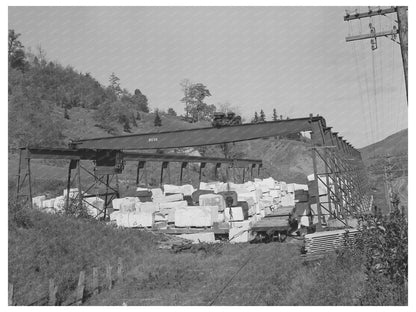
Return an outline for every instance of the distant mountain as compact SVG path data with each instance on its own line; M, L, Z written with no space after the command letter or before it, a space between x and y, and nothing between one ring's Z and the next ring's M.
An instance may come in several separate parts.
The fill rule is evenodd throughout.
M385 214L389 213L389 208L388 204L389 198L386 192L387 185L384 176L384 170L390 167L392 168L392 192L399 196L400 206L407 207L408 199L407 168L408 162L407 158L408 150L408 129L405 129L391 135L384 139L361 149L360 150L368 175L372 194L374 195L374 204ZM398 156L400 157L383 158L383 156Z
M384 139L380 141L360 149L361 154L364 161L368 160L370 158L375 156L377 157L387 155L392 155L407 154L408 150L408 129L405 129L391 135Z

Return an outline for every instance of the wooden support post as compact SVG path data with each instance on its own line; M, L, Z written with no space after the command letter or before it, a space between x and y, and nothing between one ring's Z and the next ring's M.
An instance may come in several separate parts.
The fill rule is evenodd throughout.
M112 288L112 268L110 264L108 264L106 268L106 278L107 286L108 290L111 290Z
M199 176L199 184L201 183L202 179L202 169L204 169L206 165L206 163L200 163Z
M159 187L160 185L160 188L163 184L163 175L164 169L168 167L169 162L162 162L161 168L160 181Z
M30 208L33 209L32 189L32 180L31 176L30 159L29 153L28 151L27 168L28 174L29 192L29 196Z
M17 177L16 192L16 203L18 202L18 198L20 193L20 181L21 175L22 157L22 149L20 149L19 152L19 156L18 173Z
M330 173L329 171L331 170L328 166L328 153L327 149L324 149L325 167L325 174L327 187L327 191L328 207L329 212L330 216L332 213L331 194L331 189L329 177Z
M14 287L12 283L9 283L8 286L8 305L10 306L14 306Z
M245 181L245 174L246 168L245 167L241 168L243 169L242 182L244 185Z
M118 259L117 274L118 283L119 282L123 282L123 266L122 259L120 256Z
M317 172L317 168L316 151L314 147L312 150L313 169L314 171L314 178L316 182L316 195L317 193L316 200L318 216L318 222L316 230L318 232L322 231L322 226L321 222L322 214L320 203L319 192L319 182Z
M65 207L66 211L69 211L69 199L70 193L71 177L71 173L74 165L73 160L70 160L68 168L67 188L67 195L65 201L66 199Z
M79 277L76 293L76 300L75 305L81 305L83 301L83 298L85 286L85 271L81 271Z
M93 267L92 272L92 292L94 295L98 294L99 291L98 286L98 271L97 267Z
M138 164L137 169L136 182L136 186L139 186L140 182L140 169L144 169L145 167L146 162L144 161L139 161ZM147 185L147 180L146 183Z
M51 306L55 306L56 304L56 295L58 287L55 284L55 283L54 279L49 279L49 298L48 305Z
M81 169L80 160L78 160L77 163L77 176L78 188L79 204L79 208L78 206L79 211L82 211L83 198L81 182ZM69 194L68 195L69 197Z
M137 166L136 179L136 186L140 185L139 184L140 176L140 161L139 161Z
M188 163L187 162L183 162L181 163L180 176L180 185L184 184L183 183L183 170L187 167Z
M115 176L116 182L116 197L119 198L120 198L120 194L119 183L118 175L116 172Z
M221 163L217 163L215 164L214 173L214 179L217 180L218 180L218 170L221 166Z
M104 217L103 215L104 220L106 219L108 204L109 204L108 202L108 198L109 182L109 174L106 174L106 186L104 207Z
M407 9L409 9L405 6L398 6L397 9L397 14L399 33L400 42L402 58L404 72L406 92L406 98L408 98L408 20Z

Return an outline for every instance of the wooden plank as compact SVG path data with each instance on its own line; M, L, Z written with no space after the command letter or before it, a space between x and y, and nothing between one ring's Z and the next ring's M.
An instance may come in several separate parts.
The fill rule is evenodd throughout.
M92 291L94 295L98 294L99 291L98 286L98 271L97 267L93 267L92 272Z
M8 286L8 304L9 306L13 306L14 304L14 285L11 283L9 283Z
M120 256L118 259L117 274L118 283L119 282L123 282L123 268L122 259Z
M58 287L55 284L55 283L54 279L49 279L49 296L48 305L51 306L55 306L56 304L56 295Z
M111 270L112 272L112 267L108 264L106 268L106 278L107 286L108 290L111 290L112 288L112 277Z
M76 293L76 298L75 305L81 305L83 301L83 298L85 286L85 271L81 271L79 275L79 278Z

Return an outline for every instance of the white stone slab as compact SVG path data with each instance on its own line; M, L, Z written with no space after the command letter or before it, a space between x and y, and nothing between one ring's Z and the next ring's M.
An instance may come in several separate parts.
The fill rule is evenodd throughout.
M39 196L32 198L32 202L34 207L39 209L43 207L43 202L46 198L46 196L42 195L40 196Z
M160 198L164 196L163 191L159 188L155 188L150 190L152 193L152 199L155 200L156 198Z
M269 195L274 198L279 197L280 197L280 190L270 190Z
M182 193L182 189L181 186L166 184L163 185L164 193L165 194L169 194L167 193L176 194L180 194Z
M238 201L245 201L247 202L249 206L253 206L254 204L258 202L257 197L255 192L251 192L247 193L237 193L237 197Z
M65 208L66 201L66 197L62 196L58 196L60 197L56 197L54 201L53 208L54 208L56 212L63 212Z
M193 226L198 227L208 227L213 225L212 210L210 207L192 206L187 206L189 207L177 208L175 210L175 226L180 227L189 227Z
M126 213L133 212L136 210L135 207L136 202L139 202L139 199L136 197L126 197L122 198L115 199L112 201L113 209L116 210L120 210L121 213Z
M247 243L251 241L254 238L249 229L242 228L236 227L232 227L234 228L230 228L229 233L229 239L230 243Z
M193 186L189 184L186 184L181 186L181 191L184 196L191 196L192 194L195 190Z
M120 213L117 218L117 225L123 227L148 227L152 226L153 222L153 214L149 213Z
M110 216L110 221L116 221L116 223L120 214L120 211L115 211L111 213Z
M242 207L233 207L229 208L226 208L224 211L225 217L225 221L244 221L244 216Z
M300 221L300 223L302 226L309 227L310 223L309 225L309 217L307 216L301 216Z
M159 207L160 210L165 209L174 209L180 207L184 207L188 206L188 202L183 200L182 201L166 202L164 202L158 203Z
M219 211L218 216L217 222L220 223L225 222L225 214L224 212L220 212Z
M85 200L84 204L87 210L87 213L91 216L96 217L103 216L104 212L104 207L105 201L102 199L98 197L87 197L89 198L85 198Z
M137 192L144 191L149 191L149 189L147 188L139 187L138 186L136 190Z
M204 194L199 196L199 206L216 206L218 207L218 211L224 211L224 210L226 207L226 203L223 196L222 195L214 194Z
M78 188L70 188L70 198L72 197L76 197L79 191L78 192ZM63 196L65 196L66 198L67 194L67 190L66 187L63 191Z
M152 213L156 212L160 210L160 205L159 203L149 202L136 202L135 205L135 212L138 213Z
M183 199L183 194L175 194L166 196L160 197L158 197L153 199L153 202L158 203L164 203L169 202L182 201Z

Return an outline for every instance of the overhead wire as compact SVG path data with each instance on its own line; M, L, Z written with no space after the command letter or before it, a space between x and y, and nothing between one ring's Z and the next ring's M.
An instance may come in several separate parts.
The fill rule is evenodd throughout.
M368 145L370 144L369 131L369 127L371 127L371 123L368 122L363 97L363 91L361 85L361 76L359 72L358 60L358 56L355 42L354 41L352 46L353 50L355 65L355 71L356 73L360 96L360 104L361 112L364 118L365 126L365 132L367 144ZM349 37L351 34L351 26L349 21L348 23Z
M385 118L385 107L384 94L384 90L383 71L383 55L380 51L380 53L378 53L378 57L380 66L380 74L381 94L381 103L380 107L381 111L381 117L382 123L381 125L382 131L384 127L383 126L387 121ZM379 14L378 18L379 24L379 31L382 31L381 21L381 17ZM382 40L379 40L380 50L381 52L381 46Z
M372 58L372 74L373 84L374 102L375 124L376 140L379 140L379 122L377 94L377 85L376 76L375 57L375 50L372 50L371 56ZM372 25L374 25L372 17L370 17L370 21Z

